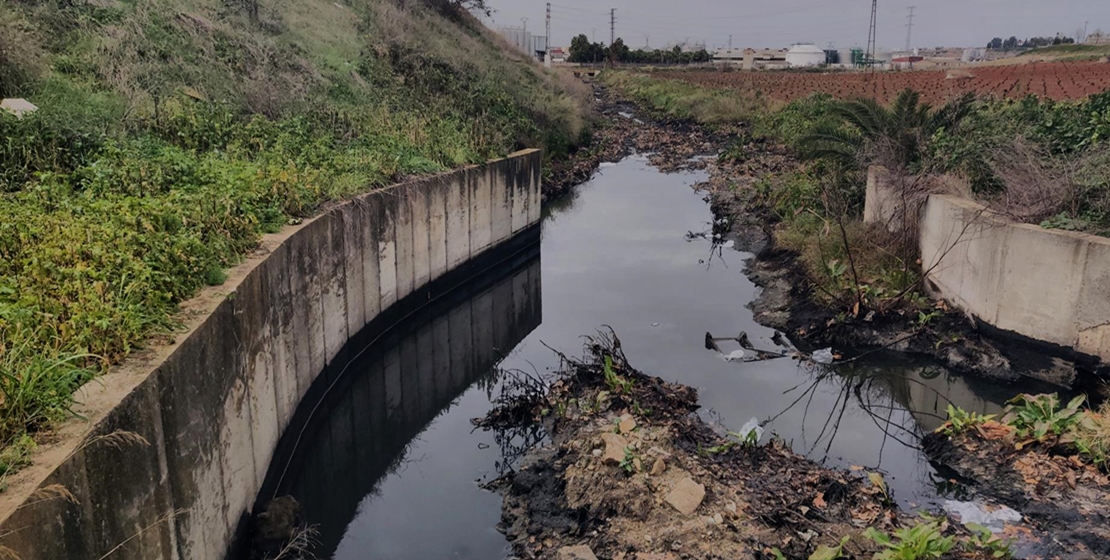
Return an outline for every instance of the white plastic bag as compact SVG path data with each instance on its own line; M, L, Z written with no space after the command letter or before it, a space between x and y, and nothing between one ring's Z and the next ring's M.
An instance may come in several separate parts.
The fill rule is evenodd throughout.
M819 364L830 364L834 362L833 351L831 347L813 352L811 356L811 360Z

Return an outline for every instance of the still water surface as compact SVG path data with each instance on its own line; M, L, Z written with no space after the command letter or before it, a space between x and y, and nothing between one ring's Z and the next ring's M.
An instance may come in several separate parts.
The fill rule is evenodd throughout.
M918 435L939 425L949 400L977 412L997 412L1007 396L933 366L885 355L828 373L785 359L751 363L729 362L705 347L706 332L722 337L746 332L757 347L772 348L773 331L755 323L747 306L759 290L742 273L745 255L697 234L712 229L709 207L691 186L705 177L700 173L661 174L637 156L604 168L573 197L547 210L539 256L491 274L482 285L418 315L360 356L346 374L354 379L343 388L344 398L320 410L289 475L288 491L304 504L309 521L321 527L321 557L354 560L492 559L506 556L506 542L495 528L500 519L500 497L480 489L477 482L495 477L505 462L493 434L472 430L470 419L484 416L496 391L496 368L546 371L559 363L544 343L573 355L582 347L581 337L609 324L619 336L631 363L640 370L699 388L704 418L735 429L753 417L769 422L765 427L811 458L839 468L859 465L884 471L898 501L905 506L930 506L938 500L937 476L916 446Z

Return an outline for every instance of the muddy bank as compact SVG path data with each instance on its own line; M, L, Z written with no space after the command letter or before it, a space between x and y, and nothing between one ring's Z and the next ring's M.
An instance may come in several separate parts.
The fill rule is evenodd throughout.
M1046 446L1042 444L1025 445L1020 451L1015 444L1013 429L994 421L988 423L952 437L937 433L927 436L923 442L926 453L948 475L974 487L981 493L1022 513L1033 531L1046 536L1040 539L1045 550L1060 558L1110 557L1110 480L1104 472L1061 447Z
M503 494L502 530L518 558L645 560L735 558L808 558L818 550L842 552L824 558L863 558L883 549L875 540L863 535L871 528L885 536L922 523L936 527L936 539L949 539L949 558L987 558L990 554L970 542L971 536L962 526L942 518L930 523L899 511L889 496L881 474L860 469L849 472L825 468L790 451L782 441L760 442L761 434L719 433L699 418L696 390L639 373L629 365L614 335L589 338L583 360L565 358L562 373L546 382L523 382L502 397L499 407L477 424L483 428L509 431L540 424L548 436L547 444L528 453L520 469L488 485Z

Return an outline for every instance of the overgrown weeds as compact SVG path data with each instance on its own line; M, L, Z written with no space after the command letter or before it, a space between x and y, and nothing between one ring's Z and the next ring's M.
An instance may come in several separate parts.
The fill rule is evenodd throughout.
M739 96L733 93L719 91L671 80L657 80L647 75L624 72L605 72L601 78L608 85L618 89L647 108L657 116L669 119L687 120L707 125L732 124L749 121L768 106L766 101L757 97Z
M152 334L172 329L175 306L204 286L223 283L225 270L255 246L260 235L318 211L322 204L407 177L484 161L523 147L548 147L548 155L569 152L586 130L583 87L503 49L497 38L466 14L447 17L418 3L397 4L380 0L228 3L215 6L193 0L160 0L155 4L75 2L10 4L0 17L0 84L4 95L23 95L41 108L21 119L0 112L0 117L0 270L0 448L66 415L75 388L126 356Z

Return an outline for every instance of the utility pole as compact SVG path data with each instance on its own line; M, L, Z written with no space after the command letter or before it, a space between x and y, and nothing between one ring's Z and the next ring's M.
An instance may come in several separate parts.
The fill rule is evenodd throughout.
M527 17L523 17L521 18L523 29L523 31L527 32L527 23L528 19Z
M610 14L610 46L615 42L615 13L616 9L612 7Z
M732 47L732 36L730 33L728 40L728 49L731 53Z
M546 16L545 23L546 41L544 57L544 61L545 67L551 68L551 51L552 47L551 26L551 4L549 1L546 5Z
M872 0L872 8L871 13L869 34L867 48L864 62L867 66L867 73L874 73L874 62L876 41L877 19L877 0Z
M909 13L907 17L908 22L906 26L907 28L907 35L905 49L908 53L912 47L912 36L913 20L915 16L914 11L916 7L911 5L908 8Z
M1080 43L1085 43L1087 39L1088 35L1087 33L1089 22L1090 21L1085 21L1082 40L1081 38Z

